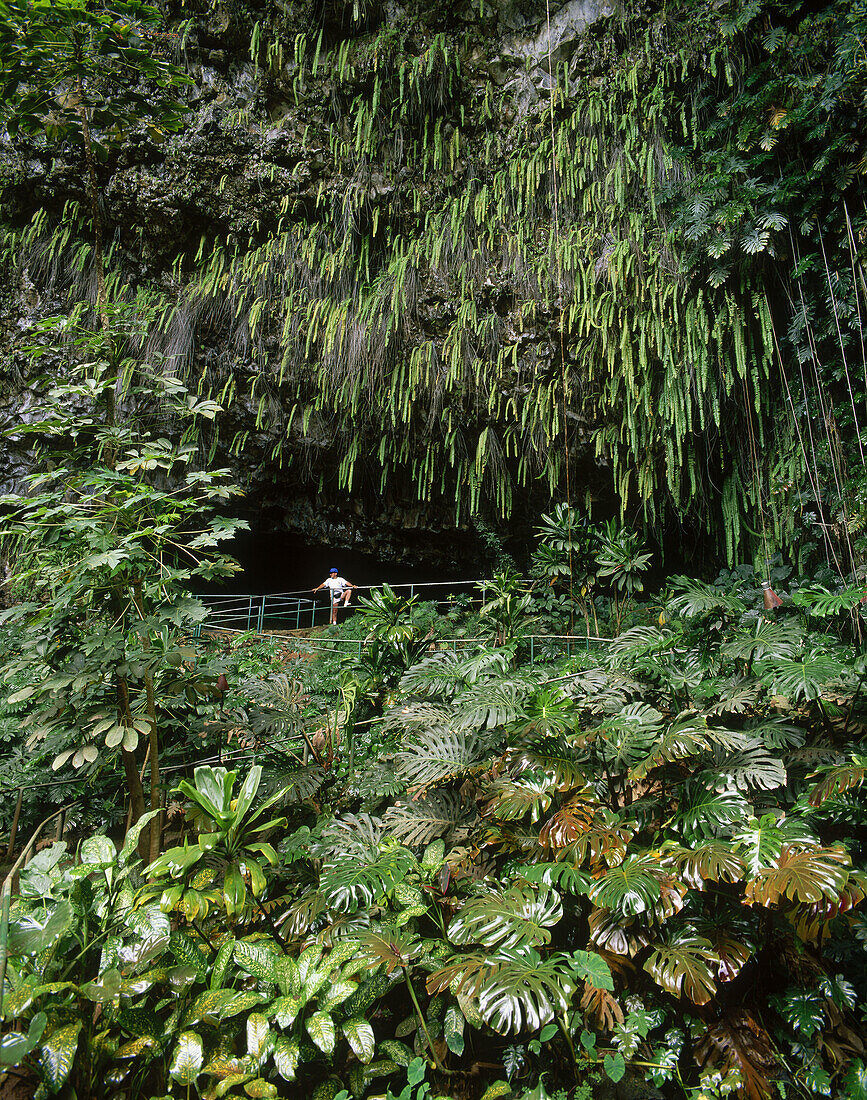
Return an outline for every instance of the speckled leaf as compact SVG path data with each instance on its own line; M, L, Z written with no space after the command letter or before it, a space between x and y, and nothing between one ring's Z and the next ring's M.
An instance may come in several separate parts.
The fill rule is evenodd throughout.
M283 1079L287 1081L294 1080L300 1057L300 1047L297 1039L281 1037L277 1041L274 1052L274 1062L278 1072Z
M190 1085L194 1083L198 1076L204 1062L204 1051L201 1037L193 1031L183 1031L179 1036L178 1040L169 1069L172 1078L182 1085Z
M180 964L192 967L197 978L204 982L209 979L209 966L207 960L201 951L188 935L182 932L174 931L170 937L169 947L172 954Z
M133 1058L137 1058L146 1051L157 1046L156 1040L150 1036L145 1036L132 1040L120 1046L113 1056L118 1059Z
M270 1098L278 1096L278 1091L275 1085L260 1077L253 1080L244 1085L244 1090L247 1095L255 1100L259 1098Z
M283 994L287 996L298 996L301 992L302 984L298 966L294 959L284 956L277 958L275 966L277 978L276 979Z
M243 941L239 941L234 944L233 952L235 960L239 966L257 978L270 982L278 982L277 964L277 955L260 944Z
M222 1012L222 1019L228 1019L263 1003L267 998L262 994L249 992L237 995L235 1000L230 1003Z
M327 965L329 973L350 959L354 958L357 953L359 945L357 940L353 939L343 941L335 946L330 952L324 961Z
M230 989L211 989L199 995L190 1007L183 1019L182 1027L189 1027L208 1017L220 1017L223 1010L231 1004L237 995L235 991Z
M304 979L303 986L305 995L308 1000L312 999L325 983L328 979L328 973L327 969L313 968L309 970Z
M234 937L229 937L220 947L214 960L211 971L210 984L210 989L216 989L222 986L230 962L233 956L235 943Z
M331 982L326 990L319 997L319 1007L321 1011L329 1012L335 1007L340 1004L357 991L358 987L356 982L338 980Z
M270 1031L267 1017L259 1013L251 1013L247 1020L246 1030L248 1055L258 1060L261 1059Z
M450 1051L459 1056L463 1053L465 1044L464 1039L464 1032L465 1018L456 1006L450 1004L446 1010L443 1026L444 1038Z
M370 1024L361 1017L355 1017L341 1024L343 1032L351 1048L360 1061L365 1064L370 1062L375 1051L375 1039L373 1030Z
M223 1079L214 1090L213 1095L217 1100L225 1096L236 1086L250 1080L255 1074L247 1072L239 1072L231 1075Z
M250 1075L242 1072L243 1066L238 1058L226 1053L220 1053L215 1055L203 1066L203 1072L219 1079L225 1079L231 1076L240 1076L245 1077Z
M43 1076L51 1091L57 1093L68 1077L74 1061L79 1035L82 1026L79 1022L64 1026L55 1031L41 1044L40 1060Z
M301 997L285 996L277 999L272 1003L268 1011L268 1016L276 1018L278 1025L283 1028L289 1028L296 1018L304 1002Z
M408 1067L413 1059L413 1055L408 1046L395 1040L383 1040L379 1045L380 1051L399 1066Z
M335 1025L331 1017L321 1011L310 1016L306 1022L306 1029L315 1045L326 1054L333 1053L336 1039L336 1032Z

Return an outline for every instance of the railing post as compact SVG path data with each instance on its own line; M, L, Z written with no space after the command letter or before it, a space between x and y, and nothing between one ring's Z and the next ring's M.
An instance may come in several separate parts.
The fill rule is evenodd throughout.
M247 629L249 632L252 628L252 616L253 598L251 593L248 599L248 612Z
M259 610L258 623L258 633L262 634L264 626L265 608L266 596L263 594L261 598L261 605Z
M315 624L315 615L316 611L315 598L315 593L312 600L311 625L311 629Z

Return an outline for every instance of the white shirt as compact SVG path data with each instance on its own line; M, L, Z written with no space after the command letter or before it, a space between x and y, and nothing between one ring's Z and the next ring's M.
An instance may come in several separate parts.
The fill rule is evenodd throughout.
M339 576L330 576L323 584L331 590L332 598L339 598L348 586L348 581Z

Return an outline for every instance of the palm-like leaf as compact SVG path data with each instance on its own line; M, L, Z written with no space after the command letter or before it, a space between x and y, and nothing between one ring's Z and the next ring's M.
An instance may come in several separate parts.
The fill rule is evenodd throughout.
M349 913L382 900L387 892L404 879L406 875L416 864L415 858L409 850L401 846L393 846L381 853L374 861L367 863L360 862L350 854L323 864L320 881L320 892L330 908L340 912Z
M759 661L767 659L790 658L796 653L803 640L803 632L797 624L790 622L778 622L765 618L759 618L754 631L740 630L721 647L723 655L730 658L747 661L751 659Z
M797 903L809 904L827 900L836 900L847 883L849 874L850 858L844 850L833 848L820 848L807 851L800 851L784 846L778 858L776 866L763 868L755 878L747 884L745 892L748 899L755 903L765 905L775 904L785 898Z
M696 579L678 576L671 579L670 584L675 594L669 605L673 611L688 617L715 613L732 617L740 617L746 610L746 606L740 598L730 591L704 583Z
M661 895L663 882L668 876L658 859L649 855L630 855L620 865L608 869L605 873L590 889L589 895L594 904L617 912L626 917L633 916L653 908Z
M481 1016L490 1027L501 1034L518 1032L524 1029L535 1030L552 1020L556 1012L565 1011L578 982L569 955L561 954L544 959L531 947L509 950L501 950L494 954L472 954L453 957L445 968L431 975L427 984L428 992L433 993L447 988L475 999Z
M504 891L488 890L469 899L449 924L448 933L450 941L457 945L479 943L487 947L512 948L531 946L541 946L550 942L550 930L563 916L561 899L555 891L549 888L533 889L529 887L514 886Z
M412 847L426 845L438 837L449 836L453 839L464 835L473 819L477 817L474 806L467 804L458 792L444 789L430 792L416 799L396 802L387 808L383 818L383 826L391 836L402 843Z
M404 749L395 755L394 764L396 774L412 789L423 790L433 785L460 778L470 771L491 758L494 745L491 737L468 730L434 726L424 731L415 733L404 741Z
M660 986L675 996L682 995L695 1004L702 1005L708 1003L717 991L712 969L719 961L709 941L686 930L664 943L651 944L651 951L643 967Z

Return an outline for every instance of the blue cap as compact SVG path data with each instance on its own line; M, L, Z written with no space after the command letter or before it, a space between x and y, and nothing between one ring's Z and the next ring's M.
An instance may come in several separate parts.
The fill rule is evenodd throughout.
M337 573L338 571L337 567L330 567L332 568L328 571L331 573Z

